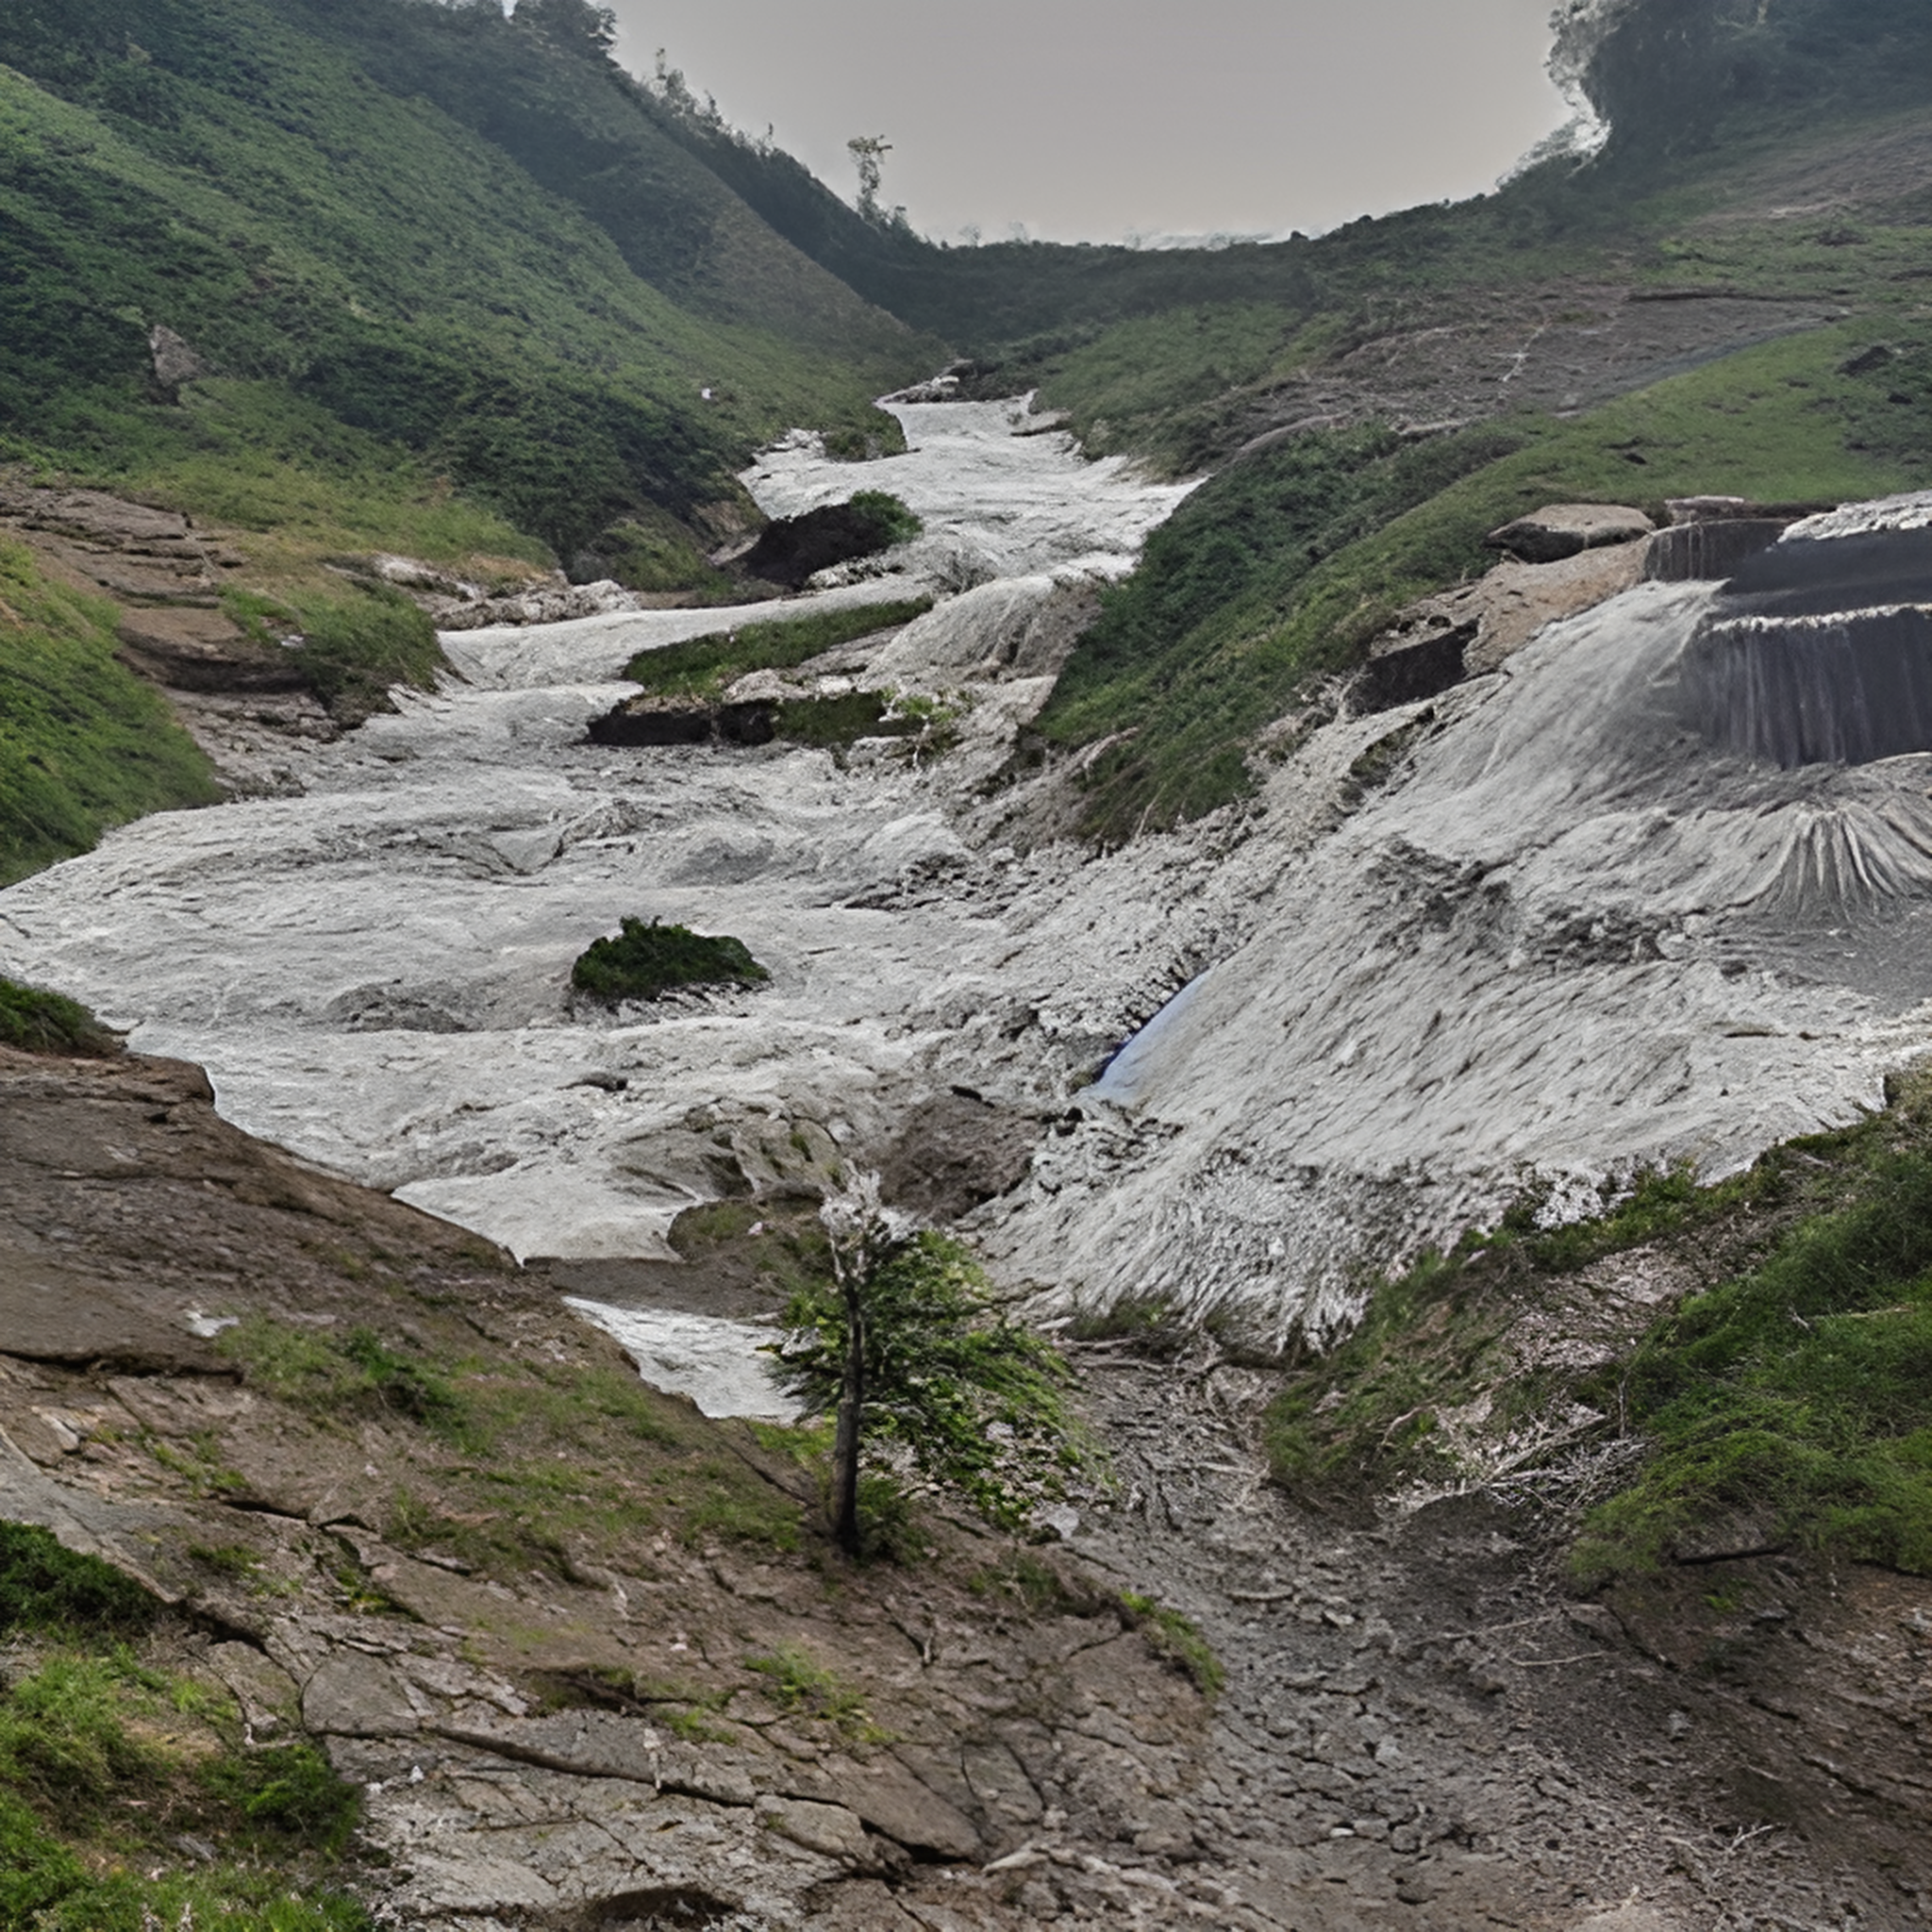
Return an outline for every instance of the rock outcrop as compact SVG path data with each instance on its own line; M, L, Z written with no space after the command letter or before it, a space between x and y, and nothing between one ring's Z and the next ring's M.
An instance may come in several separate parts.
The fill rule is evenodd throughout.
M1501 550L1527 564L1538 565L1556 563L1591 549L1632 542L1649 536L1656 528L1647 515L1633 508L1595 505L1557 505L1520 518L1491 533L1485 541L1489 548Z

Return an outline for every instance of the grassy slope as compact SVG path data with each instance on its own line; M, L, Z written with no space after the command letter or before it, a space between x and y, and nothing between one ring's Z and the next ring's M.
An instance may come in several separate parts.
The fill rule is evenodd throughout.
M1257 730L1286 711L1312 677L1345 668L1394 610L1413 598L1487 569L1483 534L1541 503L1576 500L1635 503L1661 516L1665 497L1715 491L1779 502L1870 496L1932 482L1932 327L1918 317L1871 318L1752 349L1567 422L1526 416L1415 446L1375 429L1315 435L1232 467L1196 494L1154 540L1137 577L1114 592L1068 667L1041 725L1070 746L1131 729L1136 735L1094 763L1089 824L1111 837L1208 809L1253 789L1244 745ZM1876 340L1906 349L1901 358L1854 376L1844 367Z
M0 541L0 886L76 851L91 848L105 829L151 811L209 803L220 793L206 759L172 718L160 696L117 662L112 607L49 583L22 546Z
M1470 1452L1469 1416L1483 1445L1526 1444L1551 1418L1593 1410L1597 1421L1514 1472L1534 1494L1538 1471L1571 1470L1618 1441L1636 1452L1571 1520L1574 1572L1587 1584L1655 1569L1686 1533L1747 1517L1766 1543L1819 1549L1932 1575L1932 1087L1920 1075L1887 1112L1851 1129L1774 1149L1748 1173L1706 1189L1686 1173L1648 1175L1604 1219L1539 1234L1531 1199L1492 1236L1473 1238L1376 1291L1365 1324L1328 1358L1293 1379L1269 1413L1269 1447L1277 1479L1311 1497L1354 1499L1410 1483L1457 1484L1483 1465L1485 1447ZM1571 1299L1576 1275L1596 1260L1641 1248L1664 1265L1711 1283L1638 1332L1604 1368L1521 1372L1510 1340L1527 1315Z
M926 360L911 338L872 318L871 337L835 354L772 330L773 300L756 323L691 312L638 274L605 231L526 173L508 154L428 104L375 87L358 59L255 0L170 0L131 22L143 59L98 53L127 42L90 19L24 2L0 17L0 55L39 76L0 80L0 148L10 272L0 292L0 354L12 450L123 483L167 479L192 457L243 455L251 445L211 414L185 422L154 398L145 371L144 326L159 321L186 336L221 375L258 383L253 417L303 416L297 398L421 458L556 550L569 552L628 507L657 502L680 514L729 491L729 472L759 439L794 423L864 424L875 388ZM741 235L735 264L714 277L712 308L772 267ZM570 83L566 57L521 45L523 65L554 93ZM861 307L803 263L799 273L831 287L810 309L817 329ZM312 440L293 467L341 475ZM464 53L453 15L401 8L449 26L451 61ZM77 15L115 11L108 0L88 0ZM772 237L764 257L791 255Z

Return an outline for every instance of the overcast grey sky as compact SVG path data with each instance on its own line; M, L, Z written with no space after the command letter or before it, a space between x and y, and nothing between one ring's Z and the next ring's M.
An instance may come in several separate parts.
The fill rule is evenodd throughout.
M1127 234L1319 231L1358 215L1482 192L1566 115L1543 71L1551 0L616 0L625 65L648 75L658 48L738 126L776 139L850 201L857 181L844 143L854 134L882 135L892 142L882 198L936 239L955 239L971 223L995 240L1019 222L1036 238L1110 241Z

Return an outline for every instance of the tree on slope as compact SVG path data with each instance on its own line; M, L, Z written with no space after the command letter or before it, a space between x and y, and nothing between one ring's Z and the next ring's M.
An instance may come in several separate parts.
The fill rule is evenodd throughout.
M534 27L559 47L600 59L608 56L617 37L617 17L610 8L591 4L591 0L519 0L514 16L518 25Z
M788 1310L789 1336L776 1349L779 1378L813 1416L836 1416L832 1496L835 1538L849 1555L860 1551L859 1474L868 1450L892 1443L930 1480L958 1488L992 1522L1017 1527L1039 1499L1062 1493L1066 1476L1082 1460L1063 1396L1069 1372L1052 1346L997 1308L983 1273L962 1243L910 1224L882 1208L877 1174L860 1174L824 1206L821 1218L829 1238L832 1278L799 1291Z

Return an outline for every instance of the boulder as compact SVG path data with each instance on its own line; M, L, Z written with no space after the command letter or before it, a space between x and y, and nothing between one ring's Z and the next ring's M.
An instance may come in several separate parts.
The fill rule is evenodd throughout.
M203 360L185 339L163 325L157 325L150 330L150 349L155 378L159 387L172 391L183 383L202 378L208 373Z
M874 1863L859 1816L842 1807L800 1800L769 1798L759 1802L758 1814L762 1825L808 1850L858 1867Z
M1586 550L1627 542L1650 536L1657 527L1642 511L1629 507L1588 505L1550 506L1491 532L1485 541L1487 547L1503 551L1529 564L1551 564L1575 556Z
M960 1091L928 1099L906 1116L894 1140L879 1160L884 1198L931 1221L949 1221L1011 1191L1026 1178L1042 1130L1036 1116L997 1106Z
M976 1859L984 1855L983 1841L973 1822L952 1804L936 1794L893 1757L883 1756L868 1766L846 1765L834 1768L830 1780L838 1800L869 1827L907 1848L949 1859Z
M1392 632L1374 645L1355 692L1358 709L1371 714L1433 697L1460 682L1466 674L1466 651L1478 636L1479 622L1473 620L1456 624L1444 614L1433 614L1437 621L1419 621L1412 628Z
M716 728L713 708L707 705L643 696L624 700L609 712L590 722L587 734L591 742L613 746L645 747L708 743Z

